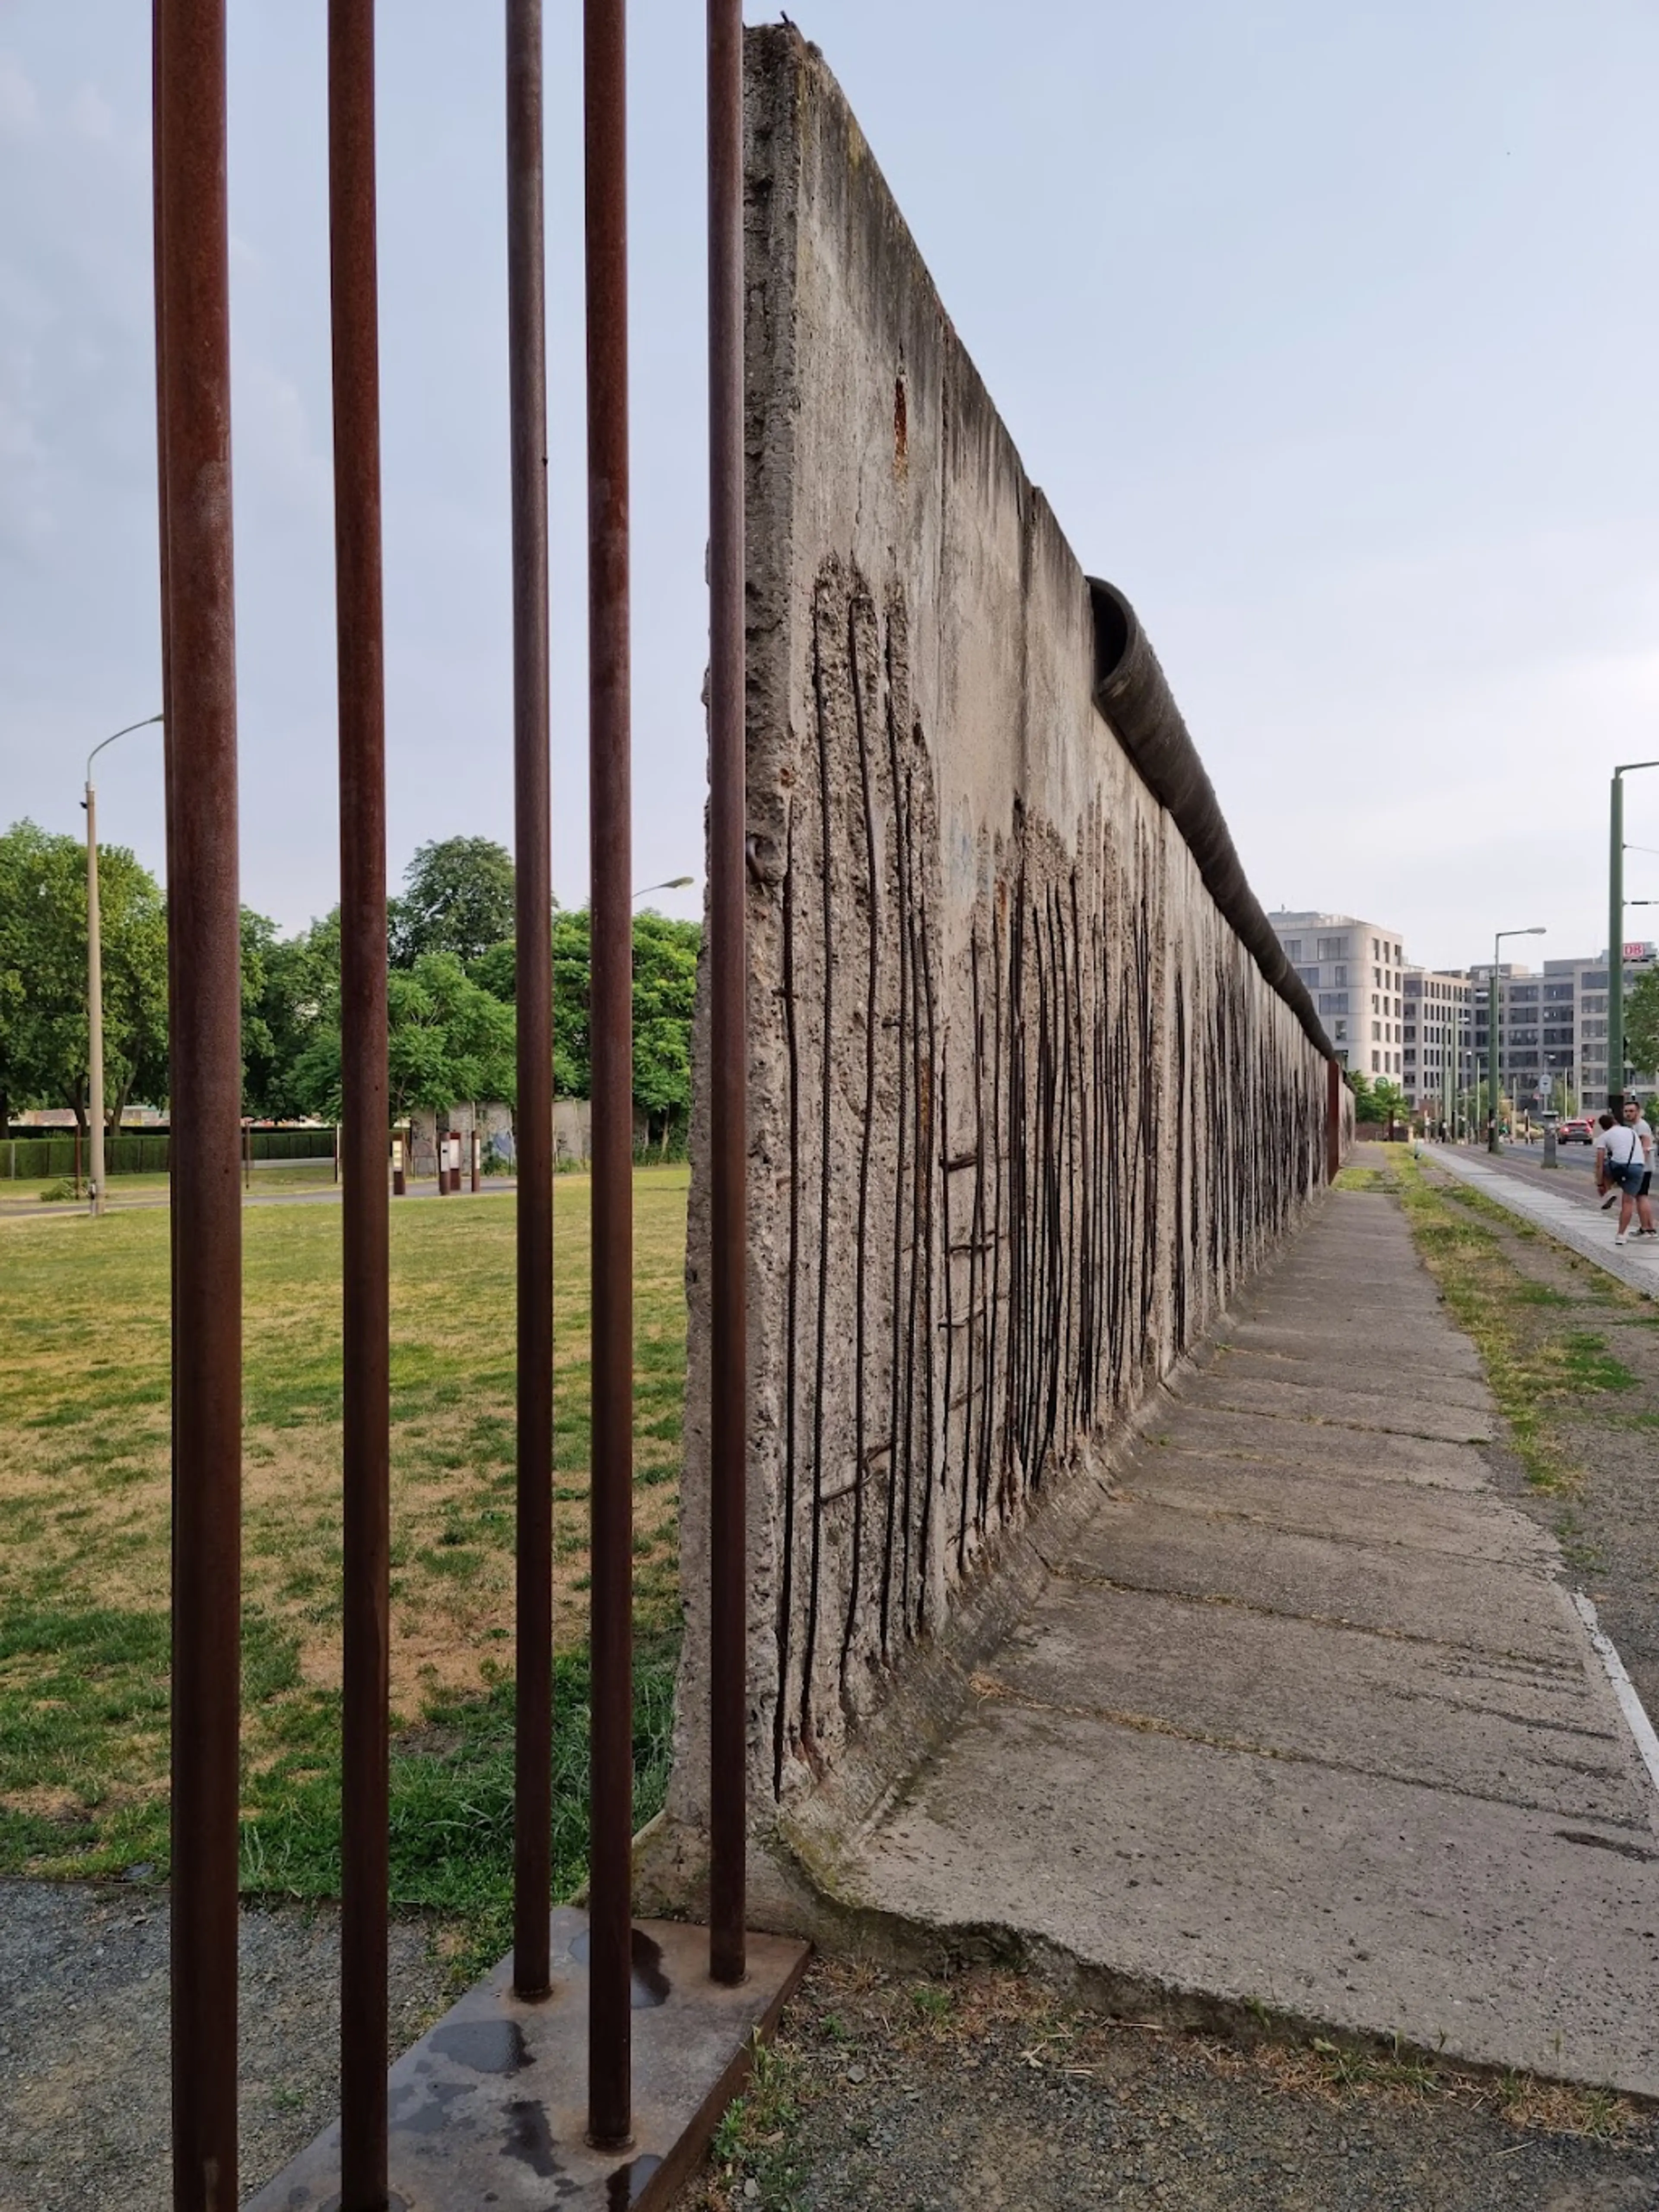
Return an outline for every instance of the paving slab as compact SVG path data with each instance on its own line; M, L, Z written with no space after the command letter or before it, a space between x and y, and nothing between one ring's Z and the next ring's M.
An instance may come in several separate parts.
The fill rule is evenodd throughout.
M979 1692L1060 1711L1085 1681L1097 1717L1260 1753L1415 1782L1618 1826L1642 1846L1650 1846L1644 1781L1631 1769L1627 1740L1572 1650L1555 1666L1506 1660L1465 1650L1129 1589L1100 1595L1060 1583L975 1682Z
M1335 1354L1346 1358L1353 1351L1351 1325L1324 1326L1313 1316L1297 1323L1280 1323L1240 1318L1227 1328L1228 1345L1270 1352L1299 1362L1320 1363ZM1460 1338L1448 1339L1443 1328L1391 1323L1367 1330L1370 1348L1412 1358L1423 1372L1480 1376L1480 1356L1473 1345Z
M1577 1627L1560 1586L1539 1573L1436 1550L1331 1540L1215 1514L1208 1517L1127 1497L1103 1506L1059 1571L1068 1579L1171 1593L1285 1615L1348 1625L1527 1660L1559 1663L1580 1644Z
M1295 1383L1261 1380L1227 1352L1179 1377L1024 1619L975 1676L975 1701L957 1735L862 1839L846 1876L852 1896L950 1939L1069 1958L1103 2001L1204 2019L1245 2007L1452 2055L1659 2098L1659 1798L1548 1538L1495 1494L1480 1443L1497 1425L1391 1198L1339 1191L1324 1201L1286 1261L1249 1287L1223 1328L1264 1330L1307 1374ZM1431 1376L1457 1389L1450 1406L1425 1395Z
M866 1851L866 1891L934 1928L1018 1930L1145 1993L1186 1994L1409 2043L1471 2063L1659 2095L1659 1853L1620 1830L1391 1779L1232 1750L1075 1714L986 1700L935 1783L890 1816Z
M1220 1480L1206 1455L1166 1450L1144 1455L1124 1488L1125 1498L1202 1514L1219 1512L1293 1534L1347 1542L1440 1551L1472 1560L1488 1560L1532 1568L1553 1559L1553 1540L1534 1521L1519 1511L1493 1512L1489 1498L1453 1493L1414 1501L1408 1514L1402 1514L1393 1484L1243 1463L1231 1466Z
M1321 1389L1327 1387L1334 1340L1328 1340L1325 1358L1292 1358L1278 1350L1226 1344L1218 1349L1205 1371L1230 1382L1243 1381L1282 1383L1292 1389ZM1436 1372L1414 1358L1411 1360L1410 1397L1413 1405L1432 1404L1445 1407L1483 1413L1489 1410L1492 1399L1483 1377L1477 1374ZM1346 1382L1346 1394L1374 1401L1373 1414L1383 1415L1400 1401L1399 1387L1381 1377L1371 1388L1362 1375ZM1292 1403L1292 1414L1301 1410Z
M1251 1459L1352 1478L1405 1480L1430 1486L1485 1489L1490 1480L1477 1447L1396 1434L1383 1436L1251 1413L1182 1404L1177 1421L1172 1401L1170 1415L1150 1425L1147 1434L1150 1443L1224 1458Z
M1284 1418L1457 1442L1490 1441L1494 1433L1492 1416L1482 1409L1445 1407L1415 1394L1410 1376L1402 1376L1399 1391L1385 1401L1372 1393L1359 1393L1334 1380L1320 1386L1262 1381L1232 1374L1224 1367L1197 1371L1172 1384L1173 1395L1194 1404L1230 1410L1266 1413Z

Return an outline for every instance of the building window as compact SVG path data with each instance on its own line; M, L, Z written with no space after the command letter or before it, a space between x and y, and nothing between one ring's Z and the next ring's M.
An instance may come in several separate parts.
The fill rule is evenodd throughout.
M1302 957L1302 946L1300 939L1284 939L1283 948L1287 957L1292 963L1299 962Z
M1348 1000L1346 992L1321 992L1318 1000L1318 1011L1321 1015L1344 1013L1348 1012Z
M1374 1020L1371 1024L1371 1038L1374 1042L1381 1042L1381 1024Z
M1347 1036L1347 1022L1343 1019L1337 1019L1334 1025L1333 1035L1334 1042L1346 1042Z
M1371 1073L1378 1073L1382 1072L1381 1064L1381 1055L1376 1051L1373 1050L1370 1055L1371 1067Z
M1317 940L1317 957L1320 961L1346 959L1348 953L1348 941L1345 936L1320 937Z

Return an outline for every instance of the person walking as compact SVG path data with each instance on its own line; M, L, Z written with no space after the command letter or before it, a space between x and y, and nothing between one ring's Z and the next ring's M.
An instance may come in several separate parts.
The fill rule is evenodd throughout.
M1620 1203L1615 1244L1622 1246L1627 1242L1632 1215L1642 1182L1644 1166L1642 1143L1634 1127L1616 1120L1610 1110L1600 1115L1595 1155L1598 1192L1618 1194Z
M1626 1127L1634 1130L1641 1145L1643 1173L1636 1202L1638 1236L1652 1237L1655 1233L1655 1225L1650 1194L1654 1161L1654 1140L1652 1130L1636 1097L1627 1097L1624 1102L1623 1116Z

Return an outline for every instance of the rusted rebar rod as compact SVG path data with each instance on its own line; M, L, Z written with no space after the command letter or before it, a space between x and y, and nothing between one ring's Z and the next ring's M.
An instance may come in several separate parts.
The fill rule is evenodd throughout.
M710 545L710 665L709 973L711 1003L709 1135L711 1176L710 1564L710 1973L718 1982L739 1983L745 1972L747 1224L744 653L744 461L743 363L743 80L741 0L708 0L708 90Z
M549 1991L551 1845L553 1359L551 915L542 0L507 0L507 112L508 324L513 571L517 1050L517 1496L515 1800L514 1983L520 1997L537 1998Z
M240 1071L236 726L231 478L224 0L157 0L158 366L168 689L167 825L171 991L169 1027L173 1240L172 1923L173 2201L177 2212L226 2212L237 2203L237 1916L241 1376Z
M624 0L586 0L584 27L590 733L592 1182L592 1711L589 2138L598 2145L619 2146L629 2140L632 1763L632 1135L629 550Z
M343 1605L341 2153L343 2212L380 2212L387 2200L387 2024L389 1472L389 1259L386 1143L388 1123L385 737L375 173L374 0L329 0L328 97L340 817L343 1354Z

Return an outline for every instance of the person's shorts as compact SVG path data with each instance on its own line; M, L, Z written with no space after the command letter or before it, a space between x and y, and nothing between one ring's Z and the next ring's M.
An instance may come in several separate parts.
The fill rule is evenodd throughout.
M1647 1172L1638 1160L1626 1166L1610 1165L1607 1171L1609 1187L1633 1199L1640 1194Z

